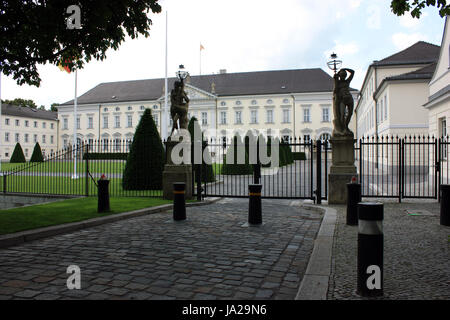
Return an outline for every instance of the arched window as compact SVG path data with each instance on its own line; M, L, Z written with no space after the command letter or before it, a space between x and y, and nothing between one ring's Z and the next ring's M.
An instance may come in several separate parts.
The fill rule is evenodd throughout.
M323 133L320 135L320 139L322 143L322 145L327 147L327 149L330 149L331 147L331 145L329 141L331 139L331 135L328 133Z

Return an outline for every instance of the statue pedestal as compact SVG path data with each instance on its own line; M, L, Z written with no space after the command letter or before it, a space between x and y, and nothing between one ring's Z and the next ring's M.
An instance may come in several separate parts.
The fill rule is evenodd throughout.
M347 200L347 183L351 183L352 177L357 176L357 170L355 165L354 146L354 139L353 135L348 135L344 136L335 136L330 139L332 146L332 164L328 178L328 204L346 204Z
M173 183L178 182L183 182L186 184L185 195L185 199L192 199L193 190L192 189L192 165L190 164L191 152L191 145L190 141L184 141L180 142L176 141L168 141L165 143L166 147L166 151L167 163L164 167L163 176L163 198L166 199L173 200ZM183 152L175 152L176 154L172 156L172 152L175 147L182 148ZM178 158L173 160L173 156ZM175 164L180 162L180 164Z

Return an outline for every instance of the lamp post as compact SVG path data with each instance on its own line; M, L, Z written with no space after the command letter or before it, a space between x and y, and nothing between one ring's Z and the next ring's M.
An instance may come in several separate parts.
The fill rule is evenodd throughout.
M184 70L184 65L180 64L182 65L179 65L179 69L176 73L177 76L182 83L183 83L183 81L187 78L189 74L188 72Z
M336 53L332 53L330 57L330 61L327 62L328 67L335 72L334 73L335 75L340 68L342 64L342 61L337 59L339 58L338 57Z

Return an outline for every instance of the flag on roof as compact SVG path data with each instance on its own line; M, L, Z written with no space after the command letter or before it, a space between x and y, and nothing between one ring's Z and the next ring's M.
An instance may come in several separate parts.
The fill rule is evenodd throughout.
M58 65L58 68L62 71L66 71L67 73L71 73L71 70L67 65L65 66L62 65L62 61L60 61ZM66 59L65 62L66 63L70 63L70 60Z

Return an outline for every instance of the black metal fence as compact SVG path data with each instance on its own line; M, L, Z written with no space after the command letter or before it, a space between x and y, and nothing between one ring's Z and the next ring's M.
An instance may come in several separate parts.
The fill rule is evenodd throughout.
M448 152L448 137L438 139L428 136L418 135L402 137L395 136L364 137L358 141L358 168L363 197L375 197L396 198L400 200L404 198L439 198L439 184L448 182L448 173L449 167L447 162Z
M305 199L314 199L319 202L327 197L327 174L331 160L329 156L330 145L328 141L323 141L304 140L296 138L283 140L279 147L280 159L280 166L265 166L263 161L255 156L256 161L248 161L249 166L237 172L228 172L224 167L226 160L226 156L232 146L232 139L227 139L219 143L210 142L207 147L209 153L213 160L212 166L215 177L215 181L201 181L201 188L197 188L199 184L199 179L196 180L195 192L198 197L200 191L202 197L248 197L248 185L255 183L262 184L262 198ZM282 148L288 148L293 156L293 160L288 163L282 163ZM194 176L201 176L198 171L209 169L203 164L202 166L194 166ZM254 153L259 154L259 149L255 146Z
M284 147L289 149L293 160L277 168L266 167L259 161L250 165L250 170L232 173L224 171L224 162L232 140L208 143L203 153L209 156L210 166L193 164L193 191L199 197L248 197L248 184L259 183L263 185L262 194L263 198L314 199L318 202L327 198L328 188L328 174L331 163L331 144L327 141L316 141L295 138L284 141ZM0 190L6 193L24 193L93 196L97 195L97 181L104 174L110 181L110 196L139 196L162 197L162 188L132 190L124 188L123 175L130 147L131 140L114 140L88 140L74 147L69 146L60 151L46 155L43 162L17 164L3 163ZM392 137L381 136L363 138L355 142L355 164L358 169L363 197L381 197L402 199L407 198L439 198L439 185L450 183L449 145L450 140L447 136L439 138L424 136ZM208 169L210 178L202 178Z
M97 180L103 176L110 181L109 187L110 195L114 197L119 196L133 196L162 197L162 187L154 190L141 190L133 188L125 188L123 184L123 176L131 141L127 140L108 140L104 139L85 141L75 146L67 146L62 150L48 155L44 158L44 162L25 163L15 164L11 163L2 165L3 172L1 182L1 190L5 193L23 193L92 196L97 196ZM143 179L137 172L135 178Z

